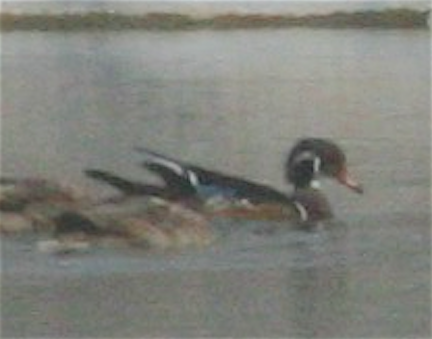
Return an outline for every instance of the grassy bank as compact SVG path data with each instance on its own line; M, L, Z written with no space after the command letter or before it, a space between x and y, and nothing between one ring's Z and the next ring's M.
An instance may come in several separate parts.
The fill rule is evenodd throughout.
M263 15L255 14L247 15L231 14L219 15L209 18L195 18L187 15L167 13L153 13L138 15L129 15L112 12L69 13L59 14L23 14L1 13L1 31L25 30L56 31L119 30L139 29L146 30L184 30L207 29L242 29L302 27L325 28L402 28L417 29L428 28L428 18L429 12L406 9L393 9L381 11L339 12L325 15L306 15L302 16L284 15Z

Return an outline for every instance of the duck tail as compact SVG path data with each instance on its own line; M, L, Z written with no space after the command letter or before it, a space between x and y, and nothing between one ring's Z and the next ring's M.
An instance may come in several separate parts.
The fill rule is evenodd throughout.
M88 177L95 180L109 185L115 188L124 194L129 195L144 195L148 190L146 185L124 178L110 172L96 169L86 169L82 172Z

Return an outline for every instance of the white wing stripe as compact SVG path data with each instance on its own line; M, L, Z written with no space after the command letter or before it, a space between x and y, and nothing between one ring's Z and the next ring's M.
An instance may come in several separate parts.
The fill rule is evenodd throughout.
M189 181L194 188L198 187L200 183L199 184L199 179L196 173L190 170L187 170L187 174Z
M184 176L186 174L185 171L182 166L172 161L154 156L153 156L151 161L156 164L158 164L165 167L170 169L178 175L180 176Z

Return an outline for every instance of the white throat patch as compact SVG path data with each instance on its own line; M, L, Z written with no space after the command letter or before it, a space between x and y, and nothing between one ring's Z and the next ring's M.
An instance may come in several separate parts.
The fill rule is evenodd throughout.
M321 189L321 183L316 179L315 179L311 181L310 186L311 187L314 189L318 190Z

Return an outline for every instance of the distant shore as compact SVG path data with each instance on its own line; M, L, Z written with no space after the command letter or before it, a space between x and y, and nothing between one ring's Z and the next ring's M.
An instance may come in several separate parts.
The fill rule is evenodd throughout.
M299 16L287 15L241 14L230 13L219 15L208 18L198 18L187 15L160 12L136 15L124 14L116 12L95 12L52 14L29 14L1 13L1 31L25 30L51 31L128 30L161 30L166 31L208 29L223 30L271 28L275 29L300 27L341 29L346 28L371 28L394 29L429 29L429 11L421 11L409 9L389 9L381 11L335 12L330 14L318 15L305 15Z

